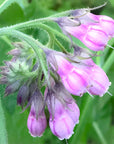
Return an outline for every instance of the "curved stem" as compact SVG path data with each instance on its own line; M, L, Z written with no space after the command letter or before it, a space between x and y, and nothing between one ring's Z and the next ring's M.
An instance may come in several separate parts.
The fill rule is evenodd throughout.
M66 54L69 53L67 51L61 43L55 38L55 41L56 43L62 51L63 52Z
M38 20L34 20L28 22L17 24L6 28L11 29L16 29L17 30L22 29L26 29L30 28L39 27L44 29L48 31L49 33L49 31L53 33L54 34L55 34L65 40L70 43L71 42L69 38L65 35L58 31L44 24L40 23L38 23L38 21L40 22L40 19L36 19ZM42 18L41 20L43 21Z
M46 24L39 23L37 22L41 20L40 19L36 20L35 20L23 23L19 24L17 24L13 26L8 27L8 29L25 29L39 27L45 30L49 33L49 34L51 37L53 33L54 36L54 34L58 36L59 37L60 37L66 41L70 43L71 43L70 39L65 35L58 31L46 25ZM62 49L66 54L67 52L60 43L61 42L58 42L55 38L55 41ZM42 22L43 20L41 18ZM26 25L23 25L24 24Z
M18 29L24 29L25 27L25 29L34 27L38 26L41 21L42 23L45 22L52 21L53 23L53 18L49 17L45 17L47 18L41 18L33 20L28 21L21 23L13 25L14 26L10 26L7 28Z

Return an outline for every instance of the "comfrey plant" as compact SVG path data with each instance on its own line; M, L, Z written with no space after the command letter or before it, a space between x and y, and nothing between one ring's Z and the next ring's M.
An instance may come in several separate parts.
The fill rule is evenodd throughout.
M27 126L30 134L34 137L41 137L47 126L47 116L50 119L48 120L50 128L53 134L61 140L68 139L72 136L74 128L79 122L80 112L79 108L75 100L71 95L78 96L82 97L84 93L88 93L90 96L97 95L101 97L107 92L111 83L108 78L106 74L101 67L94 63L92 59L94 56L99 57L97 54L84 48L79 47L72 40L71 35L78 39L86 46L91 50L96 51L104 50L108 42L114 35L114 20L108 16L98 15L94 15L89 11L93 9L75 9L77 10L72 10L48 17L18 24L8 27L0 28L0 36L5 35L12 36L20 39L21 41L12 43L15 48L7 53L13 57L10 61L4 61L4 66L0 66L1 72L0 84L6 84L5 95L6 97L12 93L17 92L17 104L21 106L23 111L30 106L30 111L27 122ZM48 44L44 45L30 36L19 31L19 29L32 27L36 27L36 26L41 28L47 32L49 37ZM48 21L57 23L62 30L64 32L62 33L56 30L45 24L43 24ZM57 38L56 35L69 43L69 53ZM57 51L54 44L58 45L61 51ZM46 109L48 108L49 114L45 114Z

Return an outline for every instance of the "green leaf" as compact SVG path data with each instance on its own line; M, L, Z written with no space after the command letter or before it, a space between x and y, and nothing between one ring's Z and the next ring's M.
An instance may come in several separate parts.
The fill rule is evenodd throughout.
M14 24L21 22L25 20L23 11L19 5L15 3L14 3L3 12L2 13L0 16L0 25L2 26L6 26Z

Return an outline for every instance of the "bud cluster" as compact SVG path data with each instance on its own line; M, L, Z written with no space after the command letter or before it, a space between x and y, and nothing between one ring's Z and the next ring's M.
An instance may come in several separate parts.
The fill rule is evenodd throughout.
M49 125L52 132L57 137L61 140L68 139L72 136L75 125L79 123L80 111L76 103L71 94L82 97L84 93L89 93L92 97L92 95L96 95L103 96L108 90L111 84L106 74L99 66L95 64L91 57L91 53L79 47L72 43L72 47L74 48L74 54L69 53L65 54L63 52L59 52L55 50L50 49L45 46L42 47L43 52L44 51L47 64L49 81L48 83L41 64L36 57L36 55L32 48L28 46L25 42L18 42L13 44L16 48L8 52L12 57L11 61L5 61L5 66L0 66L1 72L0 84L6 84L5 95L6 96L17 91L17 104L22 107L23 111L29 106L31 107L27 122L27 126L30 134L34 137L41 137L46 128L47 124L47 120L45 112L45 108L47 108L49 112ZM85 9L71 11L70 16L62 17L55 18L54 21L58 23L61 28L66 35L72 35L82 41L86 46L92 50L96 51L103 50L107 43L110 38L114 36L114 20L106 16L99 16L92 14L89 11L88 14Z

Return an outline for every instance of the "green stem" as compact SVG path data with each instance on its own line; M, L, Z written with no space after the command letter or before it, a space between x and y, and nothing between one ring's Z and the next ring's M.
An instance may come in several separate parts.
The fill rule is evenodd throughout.
M16 0L5 0L0 6L0 14L8 7L14 2L16 2Z
M38 23L46 20L46 22L48 18L40 18L42 19L38 19L26 22L18 24L17 24L6 28L11 29L15 29L19 30L20 29L25 29L39 27L44 29L48 31L49 32L50 31L60 37L68 42L71 42L69 38L65 35L54 29L44 24L40 23Z
M60 37L66 41L70 43L71 42L69 38L65 35L58 31L44 24L39 23L38 25L37 23L37 26L42 28L48 31L52 31L51 32L59 37Z
M51 71L50 70L50 74L57 83L59 80L59 78Z
M97 134L102 144L107 144L107 143L103 135L102 136L102 132L101 132L99 127L97 123L95 122L93 122L93 127Z
M39 20L34 20L32 21L31 21L19 24L13 25L15 26L8 27L8 29L26 29L31 27L32 28L39 27L45 30L49 33L50 36L53 36L54 34L58 36L59 37L60 37L69 43L71 43L70 39L65 35L54 29L44 24L36 22ZM57 45L61 46L60 47L63 51L63 52L67 53L66 49L65 49L59 41L58 42L56 38L55 41L57 44Z
M68 53L62 44L55 38L55 41L56 43L62 51L63 52L66 54L68 54Z
M41 18L33 20L27 21L22 23L16 24L12 26L7 27L9 28L16 29L24 29L25 27L25 29L34 27L38 26L41 21L42 23L45 22L52 21L53 23L53 18L47 17L45 18Z
M0 97L0 144L8 144L7 131L6 132L5 119L4 112L2 106L1 99L1 95Z

